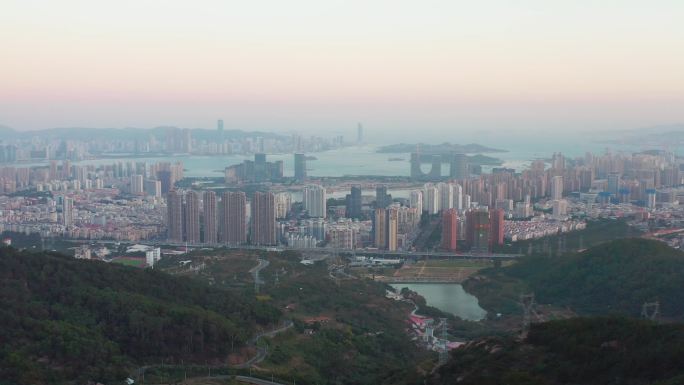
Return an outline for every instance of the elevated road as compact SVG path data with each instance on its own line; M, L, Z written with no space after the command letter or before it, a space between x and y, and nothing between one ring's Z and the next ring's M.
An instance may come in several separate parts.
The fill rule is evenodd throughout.
M206 248L220 248L240 250L248 250L271 251L276 252L289 251L327 253L341 255L359 255L370 256L393 257L436 258L475 259L515 259L524 255L522 254L486 253L450 252L414 251L393 251L373 249L356 249L352 250L346 249L322 248L298 248L283 246L276 247L272 246L234 245L212 244L194 244L187 247L197 249ZM185 247L186 243L178 243L163 241L142 241L135 244L140 244L158 247L162 246ZM74 240L75 243L88 244L132 244L134 243L106 240L82 240L84 241Z

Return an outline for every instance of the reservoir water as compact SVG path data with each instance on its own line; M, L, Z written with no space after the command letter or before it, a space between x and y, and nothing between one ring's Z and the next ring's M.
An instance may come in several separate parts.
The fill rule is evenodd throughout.
M432 306L441 310L459 317L465 320L477 321L483 319L486 315L486 311L479 306L478 299L474 296L466 292L460 284L429 283L391 284L395 289L400 290L405 287L417 293L425 298L427 305Z

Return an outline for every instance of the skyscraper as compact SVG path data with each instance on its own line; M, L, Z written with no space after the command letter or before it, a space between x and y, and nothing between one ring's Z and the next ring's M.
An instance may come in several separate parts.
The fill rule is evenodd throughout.
M457 184L453 185L453 205L452 207L460 211L464 209L463 204L463 190L461 185Z
M62 203L63 219L62 224L66 227L70 227L73 223L73 199L65 196L63 199Z
M346 204L346 214L345 214L347 218L357 219L361 217L362 207L362 192L360 186L352 186L350 194L347 195Z
M442 240L441 245L442 249L448 251L453 252L457 250L458 229L458 218L456 209L453 208L443 211L442 218Z
M387 186L385 185L380 185L376 186L376 208L386 208L391 202L391 197L392 196L387 193Z
M453 185L446 183L437 183L437 187L439 191L439 210L444 211L449 209L453 207L453 200L454 202L453 193Z
M244 192L233 192L227 191L222 194L220 228L220 242L228 244L245 244L247 239L246 222L246 196Z
M357 128L357 144L359 144L363 143L363 128L361 123L358 123Z
M305 154L301 153L294 153L294 177L297 182L301 183L305 182L307 177L306 168L306 158Z
M205 191L203 194L203 215L204 237L203 239L204 243L213 244L217 243L217 216L216 209L217 211L216 193L213 191Z
M254 182L262 182L268 179L267 167L266 162L266 154L262 153L256 153L254 156Z
M374 246L380 249L385 249L387 246L387 239L388 233L387 224L387 210L383 208L376 208L374 213L373 220Z
M251 243L257 245L276 245L275 201L274 194L269 192L255 192L254 197L251 203L251 218L252 224Z
M187 243L194 244L200 243L200 227L199 194L194 191L190 191L185 195L184 214L185 240Z
M489 250L490 242L490 229L489 212L485 209L476 209L470 210L466 213L466 241L472 252L486 252Z
M438 188L431 184L425 184L424 205L424 210L428 212L431 215L437 214L440 210L439 203L439 192Z
M504 241L504 210L500 209L494 209L489 211L490 221L490 243L493 247L495 245L498 246L503 245Z
M451 159L450 166L450 177L454 179L464 180L468 178L469 174L468 157L464 154L453 154Z
M616 172L611 172L608 176L607 186L607 190L610 194L617 195L618 193L619 188L620 184L620 173Z
M396 251L398 248L398 241L397 237L398 229L398 211L396 207L393 207L386 210L387 212L387 227L386 225L387 233L387 250L392 251Z
M564 156L560 153L554 153L552 157L552 166L551 164L552 169L557 170L564 170L565 168L565 160Z
M146 195L149 195L155 197L160 197L162 196L161 187L161 181L157 180L145 180L144 185L144 191Z
M292 202L292 198L290 193L284 192L275 194L276 215L276 219L281 219L286 218L291 209Z
M174 181L172 176L172 172L168 170L161 170L156 173L157 177L161 184L161 190L162 194L166 194L170 192L173 187Z
M132 175L130 178L130 193L134 195L141 195L144 193L143 176L144 175Z
M423 210L423 192L420 190L413 190L410 194L410 207L415 208L417 209L418 213L418 215L422 214Z
M179 242L183 242L183 217L182 196L177 190L173 190L168 193L167 198L167 237L170 241Z
M304 207L310 217L316 217L325 218L327 209L326 208L326 193L325 188L319 185L310 185L305 187L303 191L303 199Z
M557 175L552 177L551 190L551 195L553 200L558 200L562 199L563 195L563 176Z

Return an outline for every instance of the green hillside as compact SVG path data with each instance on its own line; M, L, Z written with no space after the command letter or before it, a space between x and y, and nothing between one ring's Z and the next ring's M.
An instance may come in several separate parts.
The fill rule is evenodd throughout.
M617 313L626 315L639 316L643 302L659 300L661 314L667 317L684 318L684 253L657 241L641 239L624 239L605 243L582 252L556 257L527 257L508 267L483 271L481 275L470 280L465 285L468 290L478 296L481 304L491 311L507 313L519 312L518 297L522 292L534 292L539 303L567 307L581 314L592 315Z
M565 385L577 384L590 385L672 385L684 383L684 324L659 325L653 322L618 318L575 318L570 320L554 321L533 325L526 340L521 342L512 337L504 338L492 338L470 342L466 347L453 350L450 359L427 383L433 385L459 384L464 385Z
M89 380L107 383L121 383L131 368L145 363L171 359L189 362L222 362L233 348L243 345L255 332L258 327L278 321L280 314L277 309L194 280L175 277L156 271L138 269L95 261L83 261L56 254L22 252L9 248L0 248L0 384L84 383Z

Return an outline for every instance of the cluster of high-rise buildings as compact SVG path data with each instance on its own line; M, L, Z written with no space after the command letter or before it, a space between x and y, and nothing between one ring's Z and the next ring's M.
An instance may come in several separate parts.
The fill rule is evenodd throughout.
M275 194L268 192L255 192L249 204L250 209L248 222L248 201L245 193L240 191L224 191L218 200L215 191L205 191L201 193L194 191L171 190L167 196L167 213L166 217L167 231L167 239L172 242L194 244L224 244L237 245L250 243L256 245L276 245L276 201Z
M303 247L325 246L339 248L373 247L390 250L406 250L412 248L423 216L434 222L438 214L441 225L441 249L484 251L502 243L504 228L510 229L510 239L526 239L557 230L575 229L583 224L567 222L578 209L593 214L592 205L634 205L657 213L676 204L684 174L677 159L671 153L657 152L593 155L570 159L556 152L549 160L535 160L522 172L500 167L487 174L472 174L465 158L456 153L449 157L451 171L448 177L421 173L423 187L410 191L406 198L394 199L385 184L375 185L375 196L363 196L360 184L352 186L344 201L329 207L326 187L313 183L307 175L305 154L294 153L296 186L289 181L277 188L301 186L301 204L294 204L293 195L287 192L245 192L217 190L198 191L180 188L177 182L183 179L183 164L162 162L152 164L130 161L96 165L74 163L70 160L52 161L45 165L28 167L0 166L0 224L5 229L89 239L119 239L140 240L164 237L173 242L193 244L246 244L265 245L288 244ZM227 169L227 188L234 190L242 182L274 182L282 179L282 162L268 162L264 154L258 153L253 160ZM504 217L525 220L535 216L535 224L504 226ZM24 191L44 193L35 199L9 195ZM234 171L235 180L228 178L229 169ZM542 221L566 222L561 225Z
M262 153L258 153L254 155L254 160L246 160L239 164L229 166L224 169L224 181L228 184L258 183L265 182L280 182L284 181L283 172L283 161L279 160L274 162L267 161L266 154ZM293 180L298 183L303 183L307 181L306 155L302 153L294 153L294 176Z
M148 130L118 130L114 129L90 130L81 138L81 131L64 130L52 132L48 130L41 136L30 136L25 133L16 133L10 137L0 138L0 164L25 161L71 160L76 161L96 158L103 155L124 154L186 154L209 155L246 155L260 153L281 153L325 151L346 145L343 137L339 136L328 138L295 134L290 136L262 133L253 133L236 130L225 131L223 120L218 120L216 129L185 129L174 127L161 127Z

